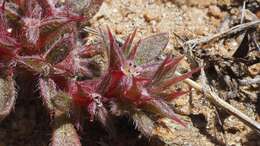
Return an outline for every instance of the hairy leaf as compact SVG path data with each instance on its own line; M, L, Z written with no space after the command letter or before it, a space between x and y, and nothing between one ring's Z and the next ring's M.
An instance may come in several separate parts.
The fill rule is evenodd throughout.
M4 119L11 111L14 107L15 103L16 95L15 83L13 79L12 75L10 75L6 77L0 76L0 121Z
M72 125L70 121L68 118L65 114L61 114L61 115L55 118L53 122L54 122L53 130L52 139L51 145L54 146L81 146L80 139L75 128L73 124Z
M105 107L103 106L99 106L97 109L97 118L100 123L101 121L101 123L107 131L109 135L111 135L112 138L116 138L117 134L116 133L116 129L111 117L110 117L109 113Z
M151 137L153 134L154 124L152 120L153 119L151 119L144 113L140 111L136 111L136 112L131 115L133 116L131 116L137 129L145 136L147 137Z
M52 102L52 100L56 95L57 97L57 92L58 92L56 88L56 85L54 81L50 79L40 79L39 81L40 89L40 93L43 98L43 101L48 110L50 111L54 110L54 106Z
M137 50L136 63L138 64L142 64L147 63L152 60L159 55L160 51L162 51L167 46L169 39L169 34L167 33L161 33L149 37L141 41L141 42Z
M167 88L176 83L182 81L187 78L190 78L192 75L193 74L196 72L197 72L201 69L200 68L196 68L192 70L191 71L184 74L180 76L176 77L174 77L171 79L166 80L166 81L159 86L158 86L159 88L163 89Z
M109 53L108 51L109 59L109 69L120 69L120 67L122 67L125 63L125 56L123 55L123 51L121 50L117 44L115 39L110 30L108 28L109 44Z
M40 33L40 28L39 28L41 24L42 9L39 4L32 2L34 1L27 1L27 11L26 15L23 19L23 21L25 25L25 35L28 42L34 44L38 41Z
M60 111L61 112L65 112L69 113L70 108L72 103L72 97L71 97L66 93L62 91L58 91L58 92L52 99L51 97L51 102L55 108L55 109Z
M71 50L75 47L75 43L71 35L72 34L68 34L64 36L62 36L64 37L58 40L52 44L51 48L49 48L48 53L46 55L46 59L49 63L54 64L56 64L64 60L69 54Z
M168 77L166 76L170 73L174 73L177 67L177 65L181 60L184 57L180 57L172 58L171 56L167 56L166 58L161 64L158 68L153 77L152 84L155 84L159 82L164 80L164 79Z
M186 127L186 124L181 120L180 119L177 115L178 114L175 114L170 106L164 101L160 99L156 99L158 100L151 100L147 102L147 105L146 105L150 112L152 108L152 110L153 112L161 115L161 116L165 116L175 121L185 127Z

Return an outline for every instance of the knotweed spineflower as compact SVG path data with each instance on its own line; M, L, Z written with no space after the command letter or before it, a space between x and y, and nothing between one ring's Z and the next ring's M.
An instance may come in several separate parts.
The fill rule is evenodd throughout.
M106 37L106 33L103 33L104 43L108 51L109 64L107 72L102 81L100 91L101 94L117 103L124 108L137 108L146 111L153 112L162 116L165 116L174 120L183 126L187 125L179 119L177 115L173 112L172 108L168 105L171 100L181 95L185 94L185 92L167 92L166 90L170 88L174 84L187 78L192 76L193 73L199 70L199 68L193 70L181 76L175 77L171 77L172 73L176 70L177 65L183 57L178 57L174 58L169 54L162 62L156 63L136 64L135 59L137 50L140 49L140 44L143 45L142 40L138 41L134 46L133 41L136 31L126 39L124 43L120 47L115 38L109 29ZM168 34L159 34L146 39L151 39L151 40L155 37L162 36ZM105 40L107 37L109 41Z
M103 0L79 0L81 1L62 0L0 0L0 120L4 119L11 111L15 106L16 89L14 77L23 79L28 78L28 82L17 82L17 87L21 87L20 89L26 91L26 95L18 95L21 96L35 96L32 87L39 86L39 93L42 97L43 102L50 114L52 120L53 134L52 145L73 145L77 146L81 145L79 139L73 125L71 123L71 119L67 115L71 110L71 98L68 88L73 79L79 76L89 76L89 71L86 67L89 61L85 58L88 52L93 52L93 50L88 51L84 49L83 39L78 36L83 24L97 12ZM80 48L84 50L84 54L79 52ZM39 81L38 84L33 81L35 80ZM65 129L67 131L61 131Z
M166 46L169 40L167 33L158 34L139 41L135 44L133 43L136 32L128 36L124 43L119 43L110 31L100 33L103 40L97 44L86 42L80 35L81 26L98 10L103 0L12 0L7 1L0 0L0 121L8 115L13 107L16 99L15 77L25 79L21 81L17 80L17 86L19 87L30 96L34 96L32 87L37 86L44 105L47 109L49 113L53 130L52 146L67 145L80 146L80 139L74 126L79 128L86 123L99 121L113 138L117 141L116 129L112 120L114 115L119 116L126 114L131 117L140 131L147 136L151 136L154 122L151 117L157 117L157 115L170 118L184 126L186 125L173 111L169 103L173 99L186 93L185 91L176 92L171 90L172 85L189 77L200 69L195 69L181 76L173 76L175 70L182 57L173 58L170 54L163 61L143 62L143 60L152 60L153 53L147 52L145 57L137 50L163 50ZM95 74L103 69L90 63L90 58L99 54L103 60L102 55L107 53L108 58L107 67L103 73L99 76ZM88 119L87 121L79 122L82 119Z

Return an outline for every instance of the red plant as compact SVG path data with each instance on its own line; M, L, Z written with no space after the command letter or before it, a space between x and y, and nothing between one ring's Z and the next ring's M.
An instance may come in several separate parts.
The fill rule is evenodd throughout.
M63 134L70 133L71 137L66 138L71 140L70 145L80 145L79 138L75 130L70 126L63 128L67 130L65 133L63 131L59 132L59 125L72 121L65 115L61 123L58 118L65 112L70 111L71 98L68 92L68 83L77 76L84 76L88 73L84 66L88 63L87 59L82 59L87 56L81 55L80 51L84 52L84 54L88 54L88 51L82 51L84 48L81 42L83 42L79 37L78 33L84 23L97 12L103 0L88 0L80 1L80 7L78 7L79 3L68 0L64 1L50 0L0 0L0 88L0 120L8 115L13 107L15 102L16 96L15 82L14 77L20 76L29 78L28 83L33 83L30 81L38 77L40 88L40 94L46 107L49 111L50 115L54 114L53 124L54 134L52 145L62 145L67 144ZM18 82L16 86L23 86L22 89L27 87L24 82ZM33 89L24 89L29 94L34 92ZM28 86L38 86L37 84ZM19 95L23 97L28 95Z
M71 84L70 82L70 86L69 93L73 98L74 103L87 109L87 110L90 115L90 120L93 121L96 113L96 109L99 107L102 107L103 105L104 100L100 94L98 94L96 90L98 81L87 81L83 82L77 81L79 82L73 82L73 80Z
M134 46L133 43L136 31L131 35L129 35L123 44L119 45L109 29L108 32L102 32L103 42L105 48L106 48L108 56L108 65L107 70L99 80L86 80L78 82L76 81L72 85L70 93L75 103L86 108L91 116L91 120L96 114L96 108L98 104L105 105L108 103L112 103L112 113L119 113L121 112L130 114L140 131L145 135L150 136L152 132L148 130L153 126L149 120L140 110L144 112L147 111L171 118L185 127L187 125L179 119L168 104L173 99L186 93L185 91L169 91L169 88L174 84L192 76L193 73L198 71L199 67L181 76L172 76L175 70L182 57L173 58L170 54L163 61L141 64L136 64L135 60L137 55L138 49L143 49L143 47L147 47L153 41L151 48L155 46L160 50L165 48L168 42L168 34L164 33L152 36L143 40L138 41ZM160 37L167 38L160 41L156 40ZM109 118L109 115L105 116Z
M136 32L128 36L126 40L120 45L110 30L101 33L103 47L107 50L108 62L107 70L99 77L95 78L90 67L91 63L89 58L101 53L100 44L96 45L95 44L85 45L83 40L79 37L79 32L81 25L97 11L97 6L100 6L103 0L81 0L80 4L70 0L65 1L47 0L14 0L6 1L0 0L2 4L0 7L0 86L0 102L5 103L0 105L0 120L9 114L14 105L16 93L14 83L15 81L13 77L24 75L29 78L39 80L39 93L42 97L44 104L53 117L54 124L53 127L54 131L52 145L63 145L67 143L71 145L80 145L79 138L75 130L72 125L65 127L65 134L63 130L64 123L71 123L71 121L75 121L77 128L84 114L78 112L85 110L88 115L88 121L92 121L98 120L115 139L116 133L112 120L111 115L116 113L119 115L126 113L132 117L140 131L147 135L151 134L152 126L153 123L145 113L150 112L161 116L170 118L185 126L186 124L180 120L169 105L169 101L187 92L176 92L169 90L172 85L189 77L199 69L195 69L181 76L175 77L173 74L182 57L173 58L170 54L162 61L157 61L148 63L147 58L151 58L155 53L144 56L138 51L150 49L161 50L165 48L169 39L167 33L158 34L139 41L133 45L134 39ZM78 113L73 115L71 120L67 115L67 113ZM22 86L26 83L18 83L17 86ZM72 135L67 139L63 135ZM31 91L32 89L25 89Z
M169 101L185 93L186 92L173 92L167 93L166 90L176 83L190 77L193 73L198 71L199 67L181 76L175 77L169 77L169 74L175 71L178 63L183 58L181 57L174 58L169 55L160 63L151 63L143 64L139 65L135 64L135 58L137 50L140 49L142 41L138 41L138 43L132 46L132 44L136 31L126 39L125 43L121 47L117 44L115 39L110 30L108 32L109 44L105 39L104 42L108 49L109 59L109 63L108 70L101 83L100 88L101 94L108 98L112 98L116 102L120 102L130 104L137 107L148 109L154 109L163 116L166 116L176 121L182 125L185 126L185 125L176 115L171 108L167 103ZM149 39L154 40L152 39L157 36L151 36ZM161 35L168 35L166 34L158 34ZM165 45L161 47L165 47Z

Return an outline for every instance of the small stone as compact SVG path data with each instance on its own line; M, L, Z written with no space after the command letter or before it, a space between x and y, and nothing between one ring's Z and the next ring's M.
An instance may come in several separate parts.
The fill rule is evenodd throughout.
M222 18L223 16L222 12L221 12L220 8L214 5L212 6L210 6L208 10L208 14L211 16L218 18Z
M151 24L152 24L151 28L151 32L156 33L158 32L158 29L155 21L152 21Z
M117 13L118 13L118 9L113 9L112 12Z
M256 13L256 15L260 20L260 11L259 9Z
M231 16L232 15L234 15L238 16L240 14L240 10L237 8L232 8L230 11Z
M187 0L187 5L191 6L202 7L206 7L212 4L216 4L216 0Z
M249 67L248 69L249 73L253 76L259 75L260 73L260 63L256 63L258 64L255 64Z
M145 11L143 15L143 17L145 20L145 21L149 23L154 20L157 22L161 21L160 20L159 16L158 16L153 13L149 11Z
M239 46L238 41L235 39L231 39L229 40L224 42L224 48L229 52L231 53L229 54L224 54L227 55L231 56L236 50Z
M217 4L221 6L230 6L232 4L231 0L217 0Z
M124 30L123 26L121 25L117 25L115 31L116 34L122 34Z
M216 17L211 17L210 19L212 24L216 27L220 26L221 20L219 19L214 18Z

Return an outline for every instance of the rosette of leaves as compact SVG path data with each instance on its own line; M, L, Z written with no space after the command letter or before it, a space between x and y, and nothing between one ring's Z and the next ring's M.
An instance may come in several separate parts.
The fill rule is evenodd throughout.
M153 123L147 115L146 113L152 113L155 115L172 119L183 126L187 126L174 112L169 104L173 99L188 92L185 91L174 91L170 90L171 86L187 78L191 77L193 73L197 72L200 68L196 68L180 76L174 76L174 72L177 68L177 64L181 61L182 57L173 58L170 54L162 61L152 61L144 57L144 54L149 54L149 56L158 55L159 51L165 48L169 40L168 34L164 33L158 34L139 41L134 45L133 42L136 31L127 37L123 44L118 44L115 37L112 34L110 30L106 33L102 32L103 42L108 53L108 68L99 86L98 92L112 102L112 113L120 116L124 114L130 115L136 124L137 128L146 136L151 136L153 132ZM139 51L154 51L148 49L155 49L160 50L153 53L147 52L143 53ZM143 54L136 54L141 53Z
M111 116L122 116L127 115L131 117L139 131L144 135L148 137L153 136L154 122L149 115L163 117L168 117L183 126L187 125L174 113L172 108L169 104L173 99L188 92L185 91L173 91L169 89L172 85L192 76L193 73L199 70L199 68L194 69L191 71L180 76L172 76L175 70L182 57L173 58L170 54L162 61L152 61L153 59L145 58L143 57L157 56L166 46L169 40L168 33L163 33L154 35L139 41L135 45L133 42L136 31L127 37L127 38L123 43L119 43L109 30L107 31L101 31L102 42L107 53L108 63L106 70L100 78L93 80L89 80L75 81L70 88L70 94L72 97L75 104L86 109L88 111L91 120L96 117L111 134L111 131L114 136L116 133ZM143 53L139 51L155 49L154 53ZM111 113L106 112L111 110Z

